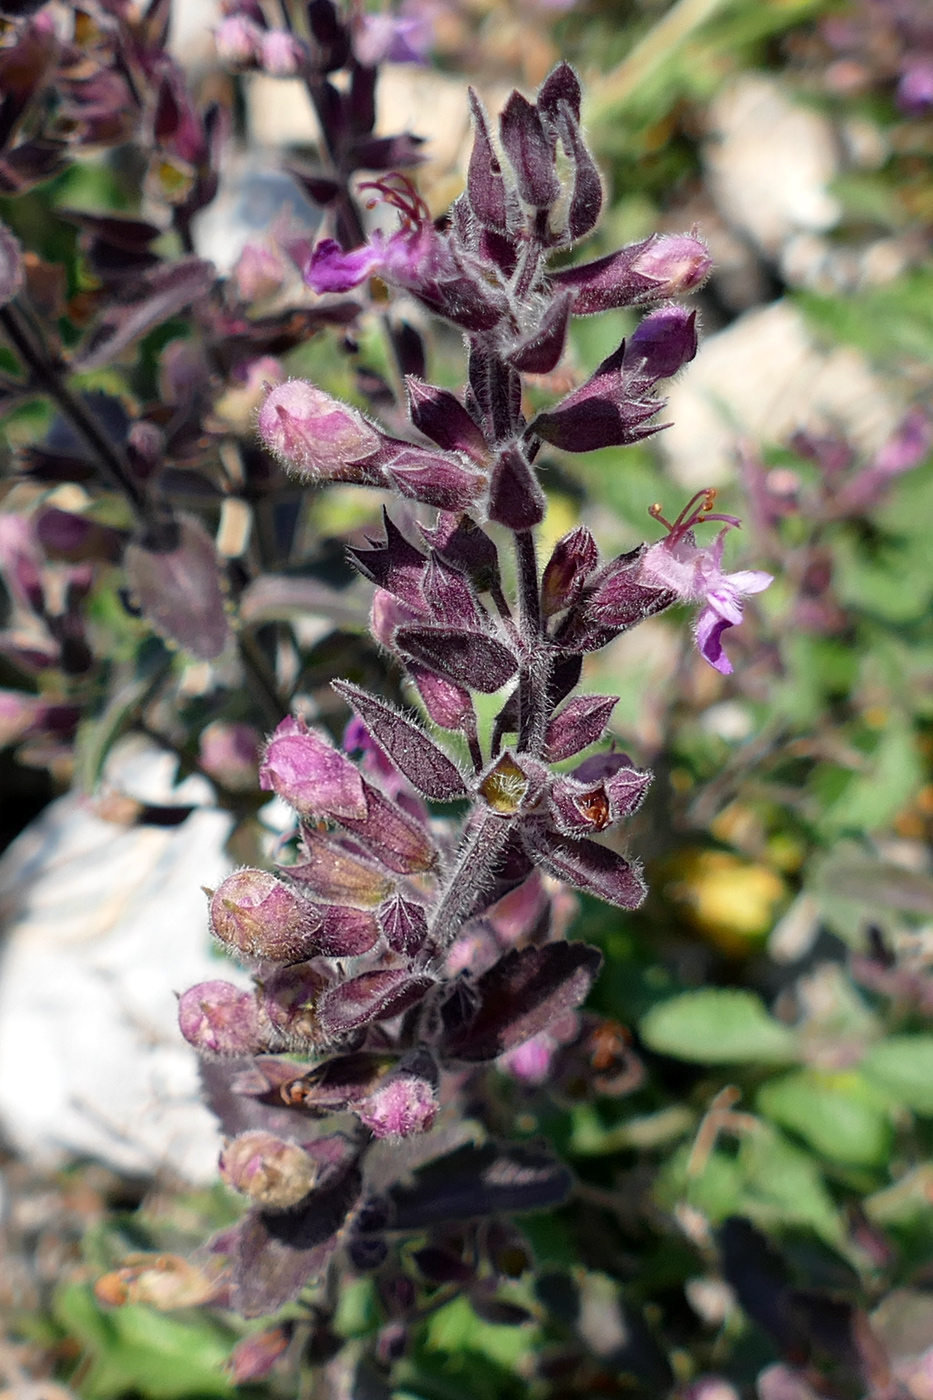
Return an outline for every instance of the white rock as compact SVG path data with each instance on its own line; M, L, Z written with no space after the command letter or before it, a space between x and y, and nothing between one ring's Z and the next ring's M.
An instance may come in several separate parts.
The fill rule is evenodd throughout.
M841 208L827 188L838 168L836 139L830 122L818 112L794 103L777 81L760 74L744 74L718 94L708 112L710 138L703 149L709 187L725 219L751 237L764 252L775 256L787 238L799 231L824 231L837 223Z
M0 1120L4 1134L19 1151L48 1166L77 1155L95 1158L126 1174L164 1172L197 1183L213 1177L220 1140L215 1120L200 1101L195 1055L178 1034L175 995L196 982L218 977L241 981L244 975L210 953L203 885L217 885L231 867L223 848L231 829L228 814L201 805L179 827L122 826L100 819L82 797L72 793L52 803L0 858L0 910L7 930L0 965ZM199 779L171 790L172 760L142 744L129 743L107 768L111 783L149 800L204 801L210 786Z
M801 314L789 303L782 301L746 313L723 331L704 341L696 358L670 388L665 416L672 424L657 440L679 484L694 489L723 483L733 475L736 444L743 435L762 443L781 443L802 427L812 431L842 430L864 452L876 451L893 431L903 414L903 405L855 349L841 347L825 350L814 340Z

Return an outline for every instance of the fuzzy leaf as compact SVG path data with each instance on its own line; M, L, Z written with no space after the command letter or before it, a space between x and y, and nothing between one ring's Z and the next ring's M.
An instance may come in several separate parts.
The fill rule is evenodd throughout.
M423 794L438 801L449 801L468 794L463 780L455 764L433 740L415 723L386 703L357 686L343 681L333 681L332 686L350 705L366 726L374 738L404 776Z
M418 1171L411 1186L395 1187L390 1196L393 1228L408 1231L495 1214L549 1209L561 1203L569 1192L573 1180L569 1170L546 1150L536 1146L516 1146L501 1148L491 1143L480 1147L468 1146Z
M502 687L517 671L518 663L511 651L501 642L485 635L460 629L440 628L406 628L398 629L395 635L396 645L406 656L458 684L483 693L492 693Z
M555 1020L580 1004L588 993L600 969L602 957L597 949L581 943L555 942L508 952L477 981L476 988L480 1003L474 1018L445 1045L445 1052L467 1061L493 1059L544 1030Z
M625 909L636 909L642 904L647 892L639 868L610 849L588 839L576 840L563 836L538 823L529 823L522 830L523 839L533 859L551 874L602 900Z

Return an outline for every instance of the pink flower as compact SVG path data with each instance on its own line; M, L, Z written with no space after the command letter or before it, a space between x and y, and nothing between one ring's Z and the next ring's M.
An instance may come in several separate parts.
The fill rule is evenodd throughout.
M742 598L764 591L773 580L773 576L762 571L738 571L727 575L721 568L726 531L741 524L735 517L709 513L715 498L715 491L709 490L696 494L672 525L663 519L657 506L650 512L669 530L668 537L649 548L641 560L638 582L673 592L683 601L704 604L695 622L695 636L700 654L722 674L730 674L734 668L723 650L722 636L727 629L740 623L743 615ZM709 520L724 521L724 527L710 546L701 547L697 544L692 525Z

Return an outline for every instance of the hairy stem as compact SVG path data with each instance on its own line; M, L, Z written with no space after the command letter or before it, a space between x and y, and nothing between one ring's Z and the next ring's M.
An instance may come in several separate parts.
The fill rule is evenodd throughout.
M550 665L541 610L539 581L535 539L531 530L516 532L515 542L519 584L521 628L525 646L525 656L520 669L518 698L519 702L519 749L538 757L542 748L549 715L548 692Z
M489 882L495 865L505 847L513 825L510 819L485 811L478 818L462 844L445 890L434 912L427 946L433 945L435 950L444 950L452 943L469 914L476 897Z

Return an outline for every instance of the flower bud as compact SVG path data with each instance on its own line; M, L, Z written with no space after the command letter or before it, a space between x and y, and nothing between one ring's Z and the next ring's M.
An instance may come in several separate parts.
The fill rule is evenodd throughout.
M264 1131L251 1131L242 1134L227 1143L219 1159L220 1174L228 1185L266 1208L287 1209L296 1205L308 1195L315 1183L316 1165L301 1145L284 1140Z
M200 1054L239 1057L258 1053L262 1048L257 1001L252 993L243 991L226 981L217 980L195 985L180 996L178 1012L179 1024L182 1035Z
M362 1121L377 1138L405 1138L427 1131L433 1123L439 1108L435 1092L437 1075L436 1066L428 1055L422 1052L415 1052L390 1075L356 1109Z
M212 933L234 956L279 962L299 961L317 951L314 935L321 925L321 919L315 907L270 873L248 868L233 873L225 879L211 897L210 920Z
M712 261L706 247L699 238L689 235L663 235L649 241L632 265L631 270L658 283L657 294L660 299L691 292L706 279L712 268Z
M361 777L353 764L299 718L289 717L280 723L268 743L260 773L260 788L275 792L302 816L326 815L341 818L365 819L368 811Z
M591 533L585 526L579 526L558 541L545 568L542 583L542 612L545 617L550 617L571 606L579 595L586 579L598 563L598 549Z
M672 305L659 309L645 317L629 340L625 354L625 364L632 366L639 378L647 379L652 383L673 375L696 355L697 339L694 312L687 312L681 307Z
M260 56L263 36L259 26L245 16L233 14L223 19L215 32L215 44L217 55L221 62L238 67L245 67L254 64Z
M499 1068L524 1084L530 1086L539 1086L547 1080L557 1045L552 1036L546 1031L542 1031L529 1039L509 1050L498 1058L497 1064Z
M303 1040L315 1040L317 1036L317 1011L319 998L327 984L324 976L308 962L281 969L264 980L260 995L261 1011L275 1029L291 1038L297 1037Z
M273 76L282 77L292 76L298 73L305 62L307 57L306 51L298 39L284 30L271 30L262 35L260 62L265 72Z
M258 417L259 433L268 448L287 465L314 477L326 477L335 471L372 456L380 446L379 435L356 410L339 402L307 381L291 380L273 389L264 402Z

